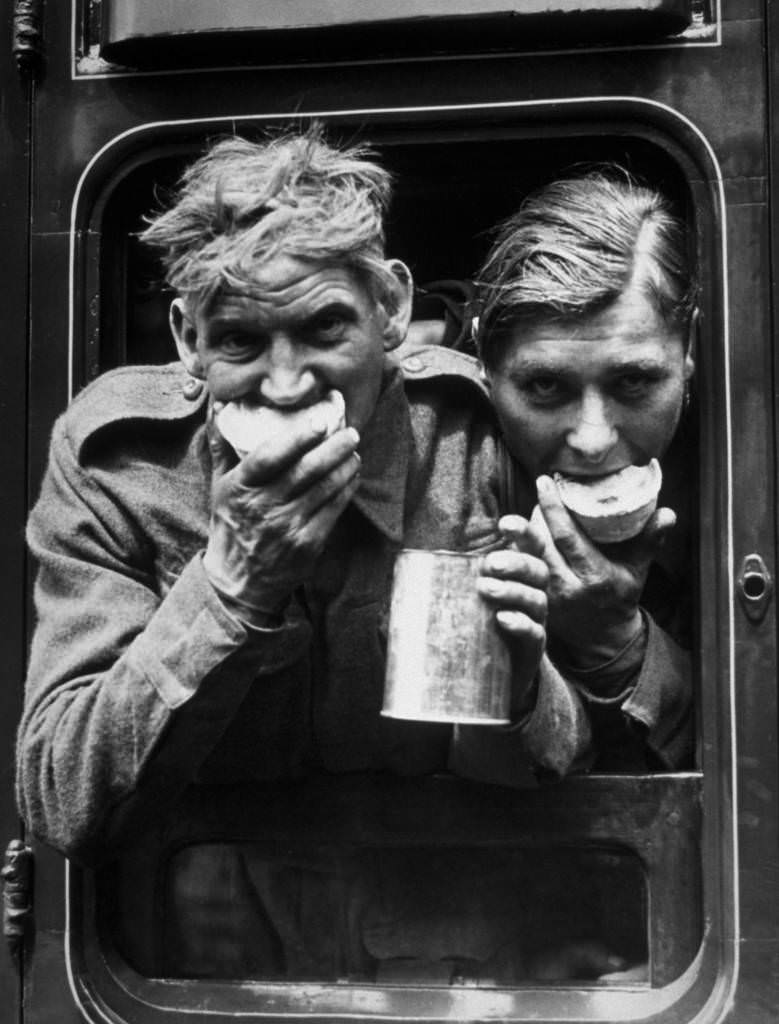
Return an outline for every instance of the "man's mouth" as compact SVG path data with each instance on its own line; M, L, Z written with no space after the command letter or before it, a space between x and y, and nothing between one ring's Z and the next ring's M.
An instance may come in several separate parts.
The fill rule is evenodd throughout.
M557 473L566 478L577 482L592 483L614 475L627 467L628 463L621 463L609 468L605 470L600 468L596 471L591 471L585 470L580 467L570 469L565 467L555 467L549 470L549 475L553 476Z

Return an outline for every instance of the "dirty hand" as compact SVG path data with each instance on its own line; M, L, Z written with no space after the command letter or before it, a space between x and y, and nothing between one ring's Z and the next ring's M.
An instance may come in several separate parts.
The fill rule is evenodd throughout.
M333 527L358 487L360 460L356 450L360 435L351 427L341 429L325 439L326 426L307 422L291 427L288 435L270 437L267 442L236 463L234 453L209 417L208 438L212 461L212 507L209 537L203 563L209 579L229 607L243 620L259 626L282 611L293 591L309 574Z
M556 486L550 477L542 476L537 480L538 503L530 519L543 537L543 558L548 568L549 634L565 651L566 658L572 667L586 668L607 662L618 654L644 629L639 603L651 563L676 520L675 512L667 508L657 509L637 538L598 548L579 527L561 501Z
M529 689L536 676L546 643L547 589L549 573L542 556L544 543L537 527L519 515L501 517L498 526L507 544L505 548L490 552L484 556L477 585L480 595L495 608L497 623L510 639L512 654L512 718L524 713Z

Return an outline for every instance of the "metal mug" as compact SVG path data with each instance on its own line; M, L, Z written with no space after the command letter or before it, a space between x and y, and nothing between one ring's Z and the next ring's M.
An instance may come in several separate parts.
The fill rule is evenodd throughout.
M507 642L496 623L495 612L476 590L482 553L403 549L396 558L389 619L387 667L382 715L402 719L470 724L504 724L510 721L511 664Z

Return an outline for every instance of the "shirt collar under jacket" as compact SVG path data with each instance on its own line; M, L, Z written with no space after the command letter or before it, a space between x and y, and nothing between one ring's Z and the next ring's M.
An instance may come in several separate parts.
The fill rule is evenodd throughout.
M379 397L374 413L362 431L359 449L362 462L360 484L353 502L363 515L393 543L401 544L403 537L406 484L412 440L412 432L408 402L405 392L402 373L398 366L388 361L384 387Z

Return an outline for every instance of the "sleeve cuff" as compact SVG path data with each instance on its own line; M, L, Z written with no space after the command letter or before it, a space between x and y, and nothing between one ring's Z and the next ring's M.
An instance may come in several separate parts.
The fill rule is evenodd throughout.
M622 706L623 713L646 728L648 744L668 768L678 768L689 764L692 756L692 674L690 653L682 648L648 616L648 636L645 656L636 684Z
M535 707L518 723L504 728L521 736L524 747L531 761L539 768L558 777L588 766L591 748L591 730L581 699L574 686L565 679L545 654L539 667L538 692Z

